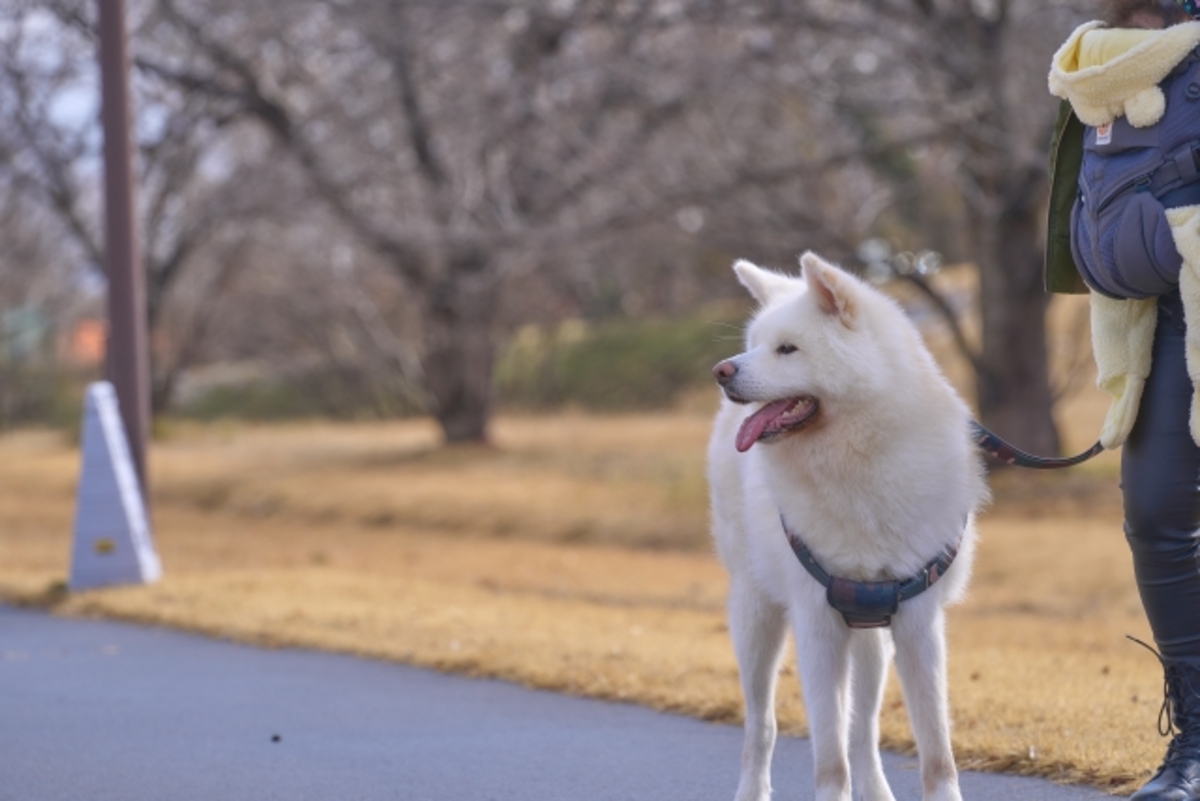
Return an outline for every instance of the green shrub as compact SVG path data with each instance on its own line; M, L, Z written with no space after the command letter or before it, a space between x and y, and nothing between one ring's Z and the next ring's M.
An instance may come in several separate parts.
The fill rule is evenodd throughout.
M569 323L551 334L535 329L524 329L499 359L496 378L500 404L512 408L546 408L573 404L595 410L627 410L669 407L682 390L712 381L710 369L717 361L740 351L743 307L732 308L721 307L680 319L636 321L614 321L586 327L580 322Z
M0 430L30 426L45 426L69 430L78 429L83 413L83 398L86 385L93 377L82 372L51 364L19 365L0 363Z
M338 419L377 419L403 416L417 411L411 404L362 372L328 368L310 370L284 375L265 375L251 380L214 386L186 403L179 404L172 412L179 417L206 420L229 418L264 421L320 417Z
M711 365L740 350L745 307L741 303L715 307L683 318L633 321L621 320L589 325L575 320L550 331L533 327L524 328L498 356L495 376L496 398L503 409L543 409L574 405L597 411L654 409L669 406L683 390L711 382ZM278 420L311 417L343 419L396 417L419 413L413 404L393 394L364 372L320 368L283 375L266 375L245 381L214 386L172 411L180 417L207 420L223 418Z

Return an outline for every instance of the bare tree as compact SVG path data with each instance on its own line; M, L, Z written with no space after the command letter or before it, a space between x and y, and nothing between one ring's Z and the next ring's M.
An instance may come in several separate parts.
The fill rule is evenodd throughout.
M418 302L421 382L448 441L484 439L490 409L491 375L498 329L506 321L500 302L514 274L548 264L550 255L604 237L673 220L695 204L736 192L748 181L823 180L829 191L807 190L807 237L814 246L831 241L825 224L838 206L849 209L854 195L829 178L830 161L765 166L755 159L787 152L805 126L797 117L758 136L759 119L746 116L736 96L755 82L737 77L756 60L757 19L711 13L692 19L666 4L407 2L367 0L330 4L288 4L286 14L229 3L161 0L160 19L190 45L184 56L139 58L140 67L219 104L228 116L255 118L291 153L317 195L356 238L385 261ZM544 271L560 277L579 264ZM713 131L721 140L705 141L702 131ZM788 241L804 241L794 230Z
M595 271L638 262L628 245L648 232L680 229L716 250L780 260L811 246L852 261L858 243L869 236L939 238L932 244L976 261L982 278L983 345L976 357L979 405L984 421L1037 449L1056 450L1045 352L1038 221L1044 187L1044 142L1052 109L1042 87L1048 55L1078 16L1077 3L1022 0L751 1L692 0L507 2L347 0L244 5L226 0L161 0L149 7L136 62L143 74L195 101L205 117L226 127L250 120L292 159L313 198L398 279L411 299L419 373L414 376L449 441L484 439L490 409L491 373L497 336L511 320L504 305L513 287L543 286L549 304L556 289L585 286ZM609 260L598 242L615 247Z
M1038 3L1004 0L985 2L913 2L895 5L893 13L877 14L864 7L862 23L876 17L875 34L897 44L895 55L915 67L914 112L937 123L939 148L949 167L944 173L962 201L966 257L977 264L980 277L981 349L975 356L978 407L984 422L1040 451L1055 453L1060 445L1051 414L1053 395L1048 374L1045 315L1049 299L1042 288L1042 223L1046 193L1046 152L1054 104L1045 97L1045 75L1052 50L1079 19L1084 3Z
M569 6L558 12L504 5L360 2L337 4L290 4L285 15L251 15L239 4L205 3L202 9L167 0L159 4L162 19L191 44L190 61L139 58L141 67L227 106L228 114L256 118L293 156L316 193L340 221L385 262L419 302L422 383L448 442L486 438L501 284L529 248L530 238L567 237L611 227L614 217L635 218L611 198L631 196L638 160L629 156L682 107L679 97L647 104L628 74L619 82L598 71L601 61L616 56L628 66L639 40L628 31L575 30L574 55L562 54L573 23ZM223 29L239 31L243 36L218 36Z
M977 402L983 422L1040 451L1055 452L1059 448L1046 350L1045 314L1049 298L1042 289L1042 217L1046 194L1046 152L1055 105L1045 91L1045 77L1053 49L1087 13L1091 3L1024 0L887 0L883 2L811 0L787 4L747 3L716 6L715 17L742 20L759 59L748 63L775 91L743 94L748 118L757 123L791 113L804 117L803 124L781 127L792 140L791 152L780 155L778 138L757 146L749 157L727 159L728 193L712 202L714 225L705 235L731 249L796 247L788 232L802 232L805 241L852 262L860 241L877 235L914 247L934 247L979 266L982 342L978 350L959 340L976 373ZM709 144L710 153L737 153L719 140L764 142L763 136L746 136L727 125ZM775 103L774 113L757 105Z
M176 85L141 77L137 82L139 175L146 242L143 247L147 284L148 325L152 333L152 405L157 413L165 409L179 375L199 353L216 297L227 285L237 262L196 258L220 239L227 245L247 221L278 209L269 189L272 181L268 148L255 145L253 132L239 130L211 112L203 95L182 93ZM91 4L79 2L26 2L20 0L0 13L0 82L0 153L8 153L7 177L21 199L49 209L75 247L77 259L99 271L104 263L99 184L99 137L92 83L95 79L95 35ZM211 269L202 294L191 293L191 304L170 314L172 293L183 276L201 260ZM155 40L138 35L138 44Z
M69 317L87 299L62 257L64 253L43 216L15 201L18 195L0 174L0 430L18 424L53 422L62 411L68 375L57 363L55 350L63 330L56 324Z

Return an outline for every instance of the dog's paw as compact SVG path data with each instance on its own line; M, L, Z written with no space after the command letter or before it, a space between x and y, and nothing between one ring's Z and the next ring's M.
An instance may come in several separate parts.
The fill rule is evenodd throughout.
M735 797L735 801L770 801L771 795L771 790L769 787L764 789L756 789L744 791L740 788Z
M735 796L735 801L770 801L772 791L769 783L756 782L752 781L748 782L743 779Z
M942 785L924 796L924 801L963 801L961 793L957 783Z
M895 797L892 793L885 779L879 783L874 783L861 789L855 788L854 795L855 801L896 801Z

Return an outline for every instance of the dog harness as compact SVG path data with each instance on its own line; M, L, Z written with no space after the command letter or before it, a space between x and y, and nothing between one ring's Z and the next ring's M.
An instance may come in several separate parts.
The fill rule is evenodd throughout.
M808 573L824 587L829 604L842 615L849 628L856 629L887 627L902 601L908 600L924 592L942 577L955 559L961 542L961 536L953 543L942 549L935 558L926 564L918 574L907 579L876 582L861 582L832 576L817 562L809 549L781 516L784 532L793 551Z

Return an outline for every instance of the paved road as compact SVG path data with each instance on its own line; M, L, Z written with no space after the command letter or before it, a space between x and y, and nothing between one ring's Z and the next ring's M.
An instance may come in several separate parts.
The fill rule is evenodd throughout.
M0 801L280 801L397 799L407 801L599 801L636 799L728 801L734 793L740 749L739 730L628 706L570 698L494 682L451 677L396 665L306 651L262 650L163 630L106 622L72 620L0 607ZM961 778L965 798L979 801L1098 801L1104 794L1024 778L968 773ZM781 738L774 776L777 800L811 798L811 768L806 741ZM920 798L914 760L890 755L886 766L899 800Z

